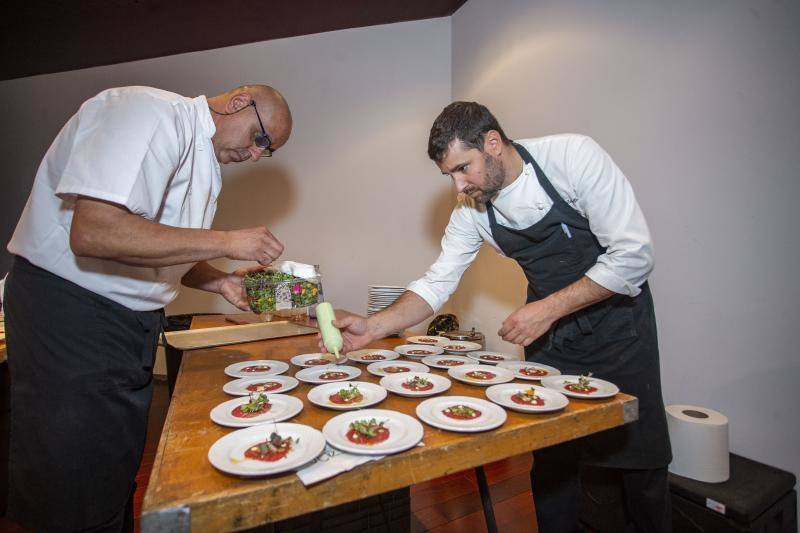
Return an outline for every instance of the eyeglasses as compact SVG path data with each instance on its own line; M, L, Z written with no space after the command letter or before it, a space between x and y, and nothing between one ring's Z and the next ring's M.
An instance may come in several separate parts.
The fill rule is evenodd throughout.
M261 130L261 134L257 133L255 137L255 145L263 150L263 151L260 157L271 157L273 153L272 148L270 150L271 140L264 127L262 121L258 112L255 100L252 100L249 105L252 105L255 111Z

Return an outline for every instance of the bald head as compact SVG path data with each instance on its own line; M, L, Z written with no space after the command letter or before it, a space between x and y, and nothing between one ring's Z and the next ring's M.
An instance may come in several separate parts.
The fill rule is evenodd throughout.
M254 85L244 85L227 92L224 96L229 100L237 96L248 96L255 100L260 115L272 141L272 147L276 149L285 144L291 134L292 124L292 116L288 105L282 94L271 86L256 84Z
M270 141L268 154L283 146L288 141L292 128L292 117L286 100L277 90L267 85L244 85L207 99L216 128L213 138L218 160L222 162L240 162L246 160L256 160L265 153L263 148L258 148L253 142L254 137L261 132L261 123ZM245 112L249 107L256 111Z

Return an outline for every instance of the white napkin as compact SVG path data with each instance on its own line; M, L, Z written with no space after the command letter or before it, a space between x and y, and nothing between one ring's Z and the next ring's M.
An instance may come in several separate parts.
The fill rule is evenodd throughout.
M316 271L314 265L305 264L292 261L281 261L272 265L278 269L283 273L291 275L295 277L306 279L313 279L316 275Z
M347 453L337 450L326 444L324 452L309 465L298 470L297 474L303 484L308 486L318 482L348 471L366 462L383 459L385 455L359 455Z

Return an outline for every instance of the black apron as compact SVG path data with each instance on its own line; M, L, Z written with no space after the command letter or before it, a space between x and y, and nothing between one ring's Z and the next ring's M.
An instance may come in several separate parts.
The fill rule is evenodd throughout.
M657 468L665 466L672 460L661 391L656 325L652 297L646 282L636 297L616 294L603 301L560 319L548 332L525 349L526 359L554 366L566 374L580 375L592 372L594 376L615 383L624 392L639 398L639 421L586 438L584 451L586 461L597 465L622 468ZM552 208L539 222L525 229L515 230L498 224L491 203L487 203L487 213L493 238L504 254L519 263L528 281L527 303L541 299L579 280L605 251L589 228L589 223L560 196L539 166L525 148L513 143L525 162L533 166L539 183L554 203Z
M164 323L163 311L133 311L36 266L21 257L15 257L6 287L6 315L8 359L11 383L10 476L9 515L20 524L36 531L76 531L85 529L124 530L126 503L131 502L135 478L144 450L148 412L152 394L152 370L158 337Z

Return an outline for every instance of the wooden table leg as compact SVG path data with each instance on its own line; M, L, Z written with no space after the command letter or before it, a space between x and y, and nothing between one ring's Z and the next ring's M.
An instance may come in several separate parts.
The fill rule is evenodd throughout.
M483 508L487 529L489 533L497 533L497 527L495 518L489 489L485 472L483 466L477 466L475 470Z

